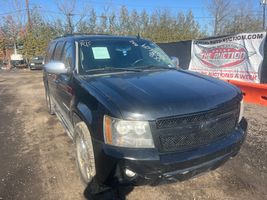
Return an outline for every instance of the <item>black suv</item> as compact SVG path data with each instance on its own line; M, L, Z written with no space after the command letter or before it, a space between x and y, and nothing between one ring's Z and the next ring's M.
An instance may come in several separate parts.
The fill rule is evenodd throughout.
M238 88L223 81L196 73L179 69L165 53L153 42L137 37L125 37L105 35L70 35L55 39L49 45L45 59L44 77L43 78L47 103L50 114L56 114L66 129L69 136L74 140L78 167L83 181L88 183L93 179L105 185L123 184L138 185L148 184L153 185L164 182L187 179L203 172L215 169L229 159L237 154L246 136L247 122L242 116L243 109L242 94Z

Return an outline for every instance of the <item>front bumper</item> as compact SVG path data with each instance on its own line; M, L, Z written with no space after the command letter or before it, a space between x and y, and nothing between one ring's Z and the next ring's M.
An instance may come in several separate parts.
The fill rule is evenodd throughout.
M217 168L230 158L235 156L239 152L240 148L246 137L247 123L245 119L243 118L238 128L226 137L211 144L206 145L189 151L161 154L155 149L140 149L120 148L107 145L94 141L97 177L98 180L108 185L157 185L162 183L185 180L200 174ZM137 174L131 178L125 174L126 168Z

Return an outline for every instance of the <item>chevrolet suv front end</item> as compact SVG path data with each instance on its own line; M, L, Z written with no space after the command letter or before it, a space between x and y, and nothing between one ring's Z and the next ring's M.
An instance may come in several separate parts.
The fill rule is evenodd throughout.
M48 109L50 114L56 113L69 135L75 141L77 164L83 181L87 183L95 179L102 184L111 185L122 184L141 185L146 184L155 185L167 181L185 180L196 175L216 168L237 154L246 136L247 123L242 115L243 111L242 94L240 90L234 86L222 81L196 73L178 69L158 46L147 40L136 37L126 37L99 35L72 35L55 39L50 43L45 60L44 81Z

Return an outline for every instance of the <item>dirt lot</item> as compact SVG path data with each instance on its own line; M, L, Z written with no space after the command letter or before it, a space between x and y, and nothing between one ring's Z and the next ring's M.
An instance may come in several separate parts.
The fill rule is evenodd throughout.
M74 150L72 142L65 133L61 125L55 116L50 116L46 111L43 86L42 81L42 73L37 71L31 72L27 71L5 72L0 72L0 199L25 199L29 200L44 199L50 199L54 200L61 199L84 199L84 186L80 183L77 170L75 165ZM245 114L249 123L249 130L247 139L239 155L217 170L194 179L188 181L155 187L137 187L125 197L130 200L179 199L227 199L231 200L236 199L267 199L267 107L245 104Z

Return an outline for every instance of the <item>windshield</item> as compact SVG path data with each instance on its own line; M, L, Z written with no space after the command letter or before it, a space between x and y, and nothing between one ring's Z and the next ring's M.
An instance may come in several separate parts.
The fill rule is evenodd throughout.
M40 60L42 60L45 59L41 56L36 56L38 57L34 57L33 56L32 61Z
M160 67L163 68L175 68L168 56L155 44L151 42L140 40L98 40L92 41L88 40L84 40L79 42L79 70L81 74L86 74L94 72L98 72L102 70L128 70L137 68L138 69L147 68L151 69Z

